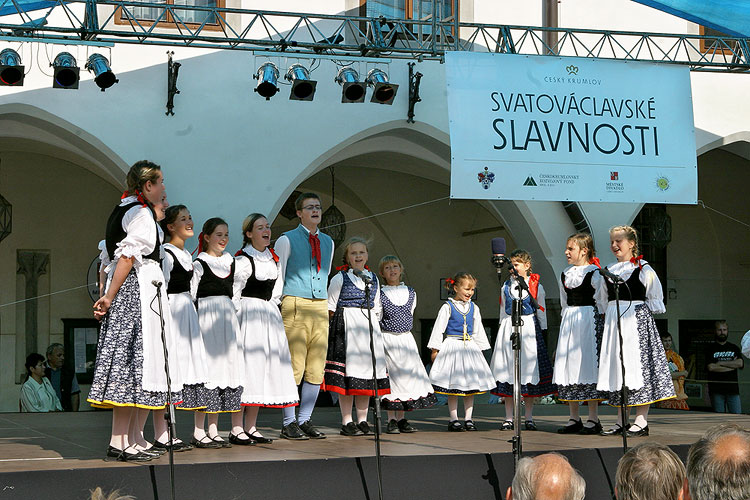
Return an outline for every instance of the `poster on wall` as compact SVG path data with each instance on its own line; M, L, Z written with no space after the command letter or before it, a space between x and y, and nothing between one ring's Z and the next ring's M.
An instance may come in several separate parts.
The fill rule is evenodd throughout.
M451 52L446 55L446 75L452 162L450 195L453 199L480 199L696 204L697 200L697 161L689 69L685 66L585 58Z

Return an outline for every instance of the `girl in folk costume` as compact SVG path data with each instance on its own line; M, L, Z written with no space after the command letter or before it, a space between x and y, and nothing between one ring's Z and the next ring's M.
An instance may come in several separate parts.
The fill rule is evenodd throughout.
M560 300L563 307L552 382L557 385L560 400L569 403L570 417L568 424L557 431L562 434L598 434L602 429L598 416L598 403L604 398L596 389L598 374L599 352L604 321L603 316L605 304L596 303L594 296L602 278L597 271L598 260L595 256L593 238L588 233L577 233L569 237L566 243L565 254L569 266L561 273L560 286ZM579 414L579 404L582 400L588 403L588 420L584 425Z
M408 433L417 431L405 418L405 412L432 406L437 402L429 377L422 363L416 342L411 332L413 324L413 316L417 300L415 291L401 281L404 269L398 257L390 255L382 258L379 264L379 273L385 282L381 289L382 316L380 320L380 326L383 333L387 369L391 386L391 393L383 398L383 407L387 410L388 420L386 432L393 434L403 432Z
M205 385L208 381L208 367L205 348L194 303L190 291L190 284L193 274L192 256L185 248L185 241L194 235L192 218L187 208L183 205L175 205L169 207L161 224L170 241L164 245L165 253L162 265L166 286L166 290L172 313L172 330L176 345L170 352L170 363L175 363L180 366L183 379L182 403L177 408L185 410L194 410L206 408L207 398ZM177 440L170 445L177 451L181 451L189 446ZM155 445L168 448L170 444L164 444L166 433L163 440L157 439ZM156 427L156 417L154 421Z
M686 401L688 397L684 389L684 384L685 380L688 375L683 358L677 352L673 350L673 340L670 332L662 332L660 336L665 352L676 396L676 398L662 401L655 404L657 408L669 409L688 410L690 409Z
M636 230L629 226L618 226L610 229L610 248L617 260L608 270L617 275L625 282L619 285L620 319L623 342L622 356L625 368L625 384L628 389L627 406L636 406L636 420L626 431L628 436L644 436L649 434L647 415L651 403L676 397L664 350L652 314L665 312L662 288L656 272L638 253ZM621 400L622 375L618 334L618 320L615 299L615 285L604 279L597 290L597 302L607 302L607 306L601 351L597 389L608 392L609 404L620 406ZM618 409L618 420L616 426L602 432L603 436L623 433L621 410Z
M232 301L235 266L234 258L224 250L229 240L228 224L220 218L210 218L204 224L199 239L199 254L193 264L193 275L191 279L191 295L197 302L198 316L209 368L208 381L205 385L207 398L205 409L195 413L195 425L192 445L201 448L229 447L232 445L218 435L218 412L241 412L243 354L239 340L239 326L234 305ZM208 433L205 432L203 412L208 413Z
M240 314L240 344L244 353L244 363L242 403L244 411L232 414L232 432L228 437L233 444L247 445L258 443L272 443L271 439L262 436L256 427L257 416L260 407L281 408L298 405L298 395L291 363L291 358L280 310L271 300L274 286L279 274L277 256L270 247L271 229L268 220L261 214L255 213L248 216L243 223L244 247L236 254L235 261L234 300Z
M367 307L371 309L373 336L373 346L376 364L377 394L381 396L391 393L386 367L383 338L378 321L381 312L380 289L377 277L365 268L368 260L368 244L363 238L351 237L345 243L343 256L344 266L331 280L328 290L328 307L331 318L323 389L338 393L342 420L341 434L347 436L357 436L371 433L367 418L370 397L376 394L373 384L373 372L368 315ZM370 280L370 301L366 303L364 278ZM357 425L352 420L352 403L356 406Z
M527 251L519 249L511 253L510 261L518 276L527 283L531 296L524 290L519 290L514 278L509 278L502 287L500 318L500 325L491 362L493 374L497 383L493 393L504 398L506 418L501 426L501 430L512 430L514 425L513 418L513 399L514 360L511 339L513 328L511 315L513 298L519 298L522 302L521 353L521 393L524 398L525 408L525 430L537 430L532 414L534 398L555 393L556 389L552 382L552 367L548 354L543 332L547 327L545 308L545 291L539 280L539 274L531 274L533 260ZM538 309L532 304L531 297L535 299Z
M495 384L489 367L481 351L491 347L486 336L479 309L471 300L475 291L477 280L470 273L460 272L453 279L447 280L447 284L453 292L453 297L449 298L440 308L427 347L432 350L432 368L430 372L430 380L436 393L448 395L449 420L448 431L477 431L472 419L474 395L483 393L491 389ZM458 420L458 396L463 398L464 408L464 421L463 426Z
M113 408L112 431L106 457L126 461L146 461L158 455L143 438L143 426L150 410L166 408L167 384L161 335L161 320L155 305L157 289L151 282L163 282L163 275L159 264L163 234L157 223L155 206L165 204L165 188L160 167L148 161L139 161L132 166L127 175L128 190L124 193L120 203L113 211L107 223L106 244L109 263L106 269L107 281L104 294L94 305L94 316L102 321L97 349L95 372L88 399L93 406ZM170 337L169 303L164 300L163 309L167 338ZM171 373L172 380L178 379L177 373Z

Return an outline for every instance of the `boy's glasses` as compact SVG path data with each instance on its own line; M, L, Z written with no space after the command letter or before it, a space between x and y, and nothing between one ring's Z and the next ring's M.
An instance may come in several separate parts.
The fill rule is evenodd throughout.
M320 205L308 205L301 207L305 210L313 211L316 210L320 211L322 208L322 206Z

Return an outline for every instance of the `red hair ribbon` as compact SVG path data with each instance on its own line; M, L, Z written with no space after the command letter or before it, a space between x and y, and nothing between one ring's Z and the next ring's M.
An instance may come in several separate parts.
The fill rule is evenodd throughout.
M203 250L203 239L204 233L201 231L198 237L199 239L198 243L198 247L190 254L193 255L197 252L196 251L200 254Z
M270 252L275 263L278 263L279 261L280 260L278 255L277 255L272 247L268 247L268 249Z
M235 257L240 256L243 252L243 250L241 249L237 251L234 255Z
M529 277L528 283L529 287L529 291L531 295L535 300L537 299L540 275L535 273L531 273ZM546 310L540 304L539 309L542 311Z
M589 263L595 265L596 267L601 269L601 266L600 261L598 257L592 257L589 261Z
M338 271L344 271L344 272L348 271L349 267L348 264L344 264L344 265L339 266L335 268L337 272Z
M455 280L452 278L445 278L446 285L447 284L451 286L455 285Z
M128 191L127 190L122 193L121 200L122 200L130 196L136 196L138 202L140 202L142 206L147 207L148 205L144 198L142 193L140 191L136 190L134 194L132 194Z
M643 255L641 254L642 255L635 256L630 259L630 262L638 265L641 270L643 267L642 263Z

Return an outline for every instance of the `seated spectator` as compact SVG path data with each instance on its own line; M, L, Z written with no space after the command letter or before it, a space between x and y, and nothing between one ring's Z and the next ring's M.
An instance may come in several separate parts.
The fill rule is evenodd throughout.
M741 351L744 356L750 358L750 330L749 329L744 335L741 340Z
M676 398L658 402L654 405L658 408L671 409L690 410L686 401L688 397L684 389L684 383L688 373L685 368L685 364L683 358L673 350L673 342L671 334L668 332L660 334L662 343L664 347L668 365L674 387Z
M695 443L690 448L687 461L687 477L684 483L680 500L747 500L750 496L750 432L732 423L723 423L711 428Z
M25 364L27 375L27 379L21 389L21 410L27 412L43 412L62 411L62 407L52 387L50 382L44 375L45 368L44 363L44 357L40 354L36 353L32 353L27 356Z
M618 462L616 477L615 493L618 500L678 500L685 477L685 467L677 455L668 447L656 442L646 442L629 449Z
M506 493L506 500L584 500L586 481L575 471L564 456L554 452L540 455L533 458L525 457L519 460L515 475L512 482Z
M46 349L47 361L47 366L45 370L45 376L49 379L62 406L64 411L79 411L80 389L74 371L64 365L65 358L63 345L58 343L53 343Z

